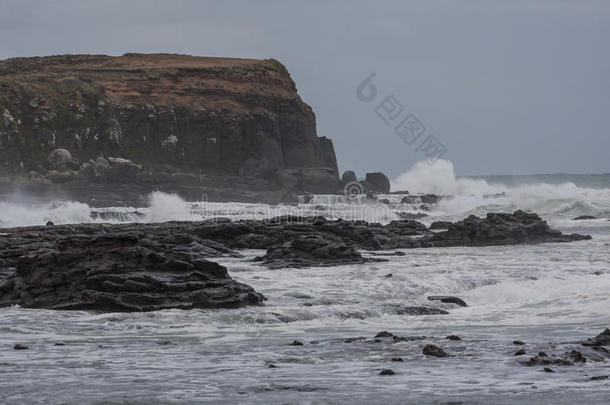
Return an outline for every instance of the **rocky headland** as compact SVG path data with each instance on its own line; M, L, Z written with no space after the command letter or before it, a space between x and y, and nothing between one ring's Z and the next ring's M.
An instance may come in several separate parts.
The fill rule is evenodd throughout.
M169 54L127 54L117 57L98 55L68 55L0 60L0 175L5 183L35 185L52 184L54 189L65 189L68 196L119 188L144 194L149 190L157 189L199 199L204 192L210 200L257 201L275 202L296 200L296 193L334 193L341 187L332 140L317 136L315 117L311 107L302 101L286 68L273 58L265 60L203 57Z

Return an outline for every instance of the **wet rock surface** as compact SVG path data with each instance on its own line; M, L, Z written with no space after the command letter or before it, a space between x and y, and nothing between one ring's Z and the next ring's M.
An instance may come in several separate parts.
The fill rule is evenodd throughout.
M398 304L388 305L387 308L390 311L398 315L444 315L449 314L449 312L439 308L433 308L421 306L405 306Z
M443 229L448 229L448 227L453 223L449 221L435 221L430 225L430 229L432 230Z
M305 235L315 235L327 242L349 244L359 249L372 250L387 250L401 248L441 247L456 246L483 246L509 244L555 242L565 242L590 239L590 236L577 234L567 235L552 229L538 215L517 211L513 213L489 214L484 218L473 216L451 224L446 231L432 232L423 224L414 220L392 221L386 225L361 221L329 220L322 217L306 217L284 216L265 221L248 220L221 224L207 223L195 227L194 232L201 237L221 242L232 248L267 249L273 246L278 246Z
M339 243L329 242L316 235L305 235L281 245L270 247L265 255L256 259L270 268L304 267L321 266L331 266L349 264L363 263L369 261L385 261L382 259L364 259L354 246Z
M452 303L462 307L466 307L468 306L465 301L458 297L448 296L430 296L429 295L428 300L435 301L439 301L445 303Z
M286 216L263 221L257 220L232 221L219 219L200 222L172 222L156 224L99 224L59 225L11 229L0 232L0 305L20 304L25 307L141 311L169 308L226 307L260 303L263 297L248 287L230 278L225 268L209 261L210 257L239 254L234 249L266 249L267 253L259 259L262 264L273 268L284 267L323 266L360 263L381 259L364 257L359 250L380 250L442 246L480 246L502 244L554 242L566 242L591 238L584 235L565 235L553 230L536 215L518 211L512 214L490 214L485 218L471 217L453 224L444 232L433 233L423 224L413 220L393 221L386 225L358 221L328 220L321 217L302 217ZM441 310L422 307L396 308L399 313L422 315L442 314ZM442 302L465 303L457 297L436 297ZM596 341L607 342L604 334Z
M7 257L7 265L0 272L4 274L4 281L0 286L0 306L18 304L27 308L70 309L81 309L103 311L148 311L172 308L207 308L230 307L262 303L264 297L248 286L230 278L226 268L204 257L228 254L228 250L210 241L207 245L199 238L183 234L171 234L170 229L156 228L165 230L154 235L144 232L116 232L106 233L104 227L91 228L83 225L72 227L58 227L48 233L36 232L44 228L35 228L19 233L0 243L2 256ZM32 241L33 236L40 239L36 242Z
M448 356L446 352L441 348L437 346L430 344L429 344L425 346L424 347L422 351L424 355L429 356L442 358Z
M573 350L568 353L564 353L560 355L555 355L549 356L545 353L541 352L536 356L530 357L530 359L526 361L521 361L520 363L526 366L552 365L565 366L571 366L578 363L585 363L586 359L580 351ZM522 350L514 354L515 356L522 355L526 353Z
M424 213L418 213L400 212L396 212L397 216L402 219L408 219L417 220L423 218L428 217L428 215Z
M511 214L507 213L488 213L486 217L482 218L472 215L463 220L449 225L446 231L437 232L428 240L435 246L456 246L456 243L468 246L501 245L507 245L524 243L560 242L590 239L590 236L574 234L570 235L564 235L559 231L551 229L537 214L529 213L519 210Z
M606 328L605 330L593 338L588 339L586 340L581 343L585 346L605 346L610 345L610 329Z
M401 199L401 203L412 204L421 204L419 203L428 204L437 204L441 200L442 196L437 195L433 194L418 194L414 195L409 195L405 196Z
M482 348L478 343L473 345L470 343L485 341L475 337L475 341L463 340L456 335L450 335L446 337L436 336L401 336L386 330L382 330L374 335L345 338L335 338L312 341L323 353L331 346L348 344L356 349L373 355L374 361L382 362L388 365L392 363L395 367L394 372L400 373L401 367L411 365L415 361L423 359L432 360L431 358L450 358L464 359L479 355ZM579 352L575 342L552 342L532 343L537 349L538 354L529 358L519 357L525 355L525 349L520 349L517 353L512 353L513 343L508 341L494 348L504 347L506 359L519 366L538 367L540 372L556 372L557 368L582 366L590 362L599 369L610 357L610 353L597 354L591 347ZM593 381L602 381L609 377L602 373L586 379ZM441 345L448 346L451 350L445 350Z
M386 175L380 172L376 172L372 173L367 173L365 179L365 184L368 191L373 192L379 193L386 194L390 192L390 182Z

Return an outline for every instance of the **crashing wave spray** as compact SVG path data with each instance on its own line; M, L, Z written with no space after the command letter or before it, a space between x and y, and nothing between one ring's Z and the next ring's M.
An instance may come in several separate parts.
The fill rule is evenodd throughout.
M413 193L431 193L440 195L451 196L451 198L441 200L437 208L437 215L482 214L492 211L512 211L518 209L530 210L541 214L554 215L565 218L581 215L592 215L600 217L610 216L610 189L597 189L578 187L574 183L550 184L542 182L512 186L496 183L490 183L483 179L461 178L456 176L452 162L438 159L434 164L419 162L391 182L393 190L404 190Z

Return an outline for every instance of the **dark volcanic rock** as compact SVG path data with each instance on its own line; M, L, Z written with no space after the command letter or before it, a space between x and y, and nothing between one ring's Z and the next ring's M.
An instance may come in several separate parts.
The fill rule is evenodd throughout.
M595 337L582 342L583 345L588 346L603 346L610 345L610 329L607 328L602 332Z
M443 315L450 313L442 309L419 306L403 306L399 304L388 304L387 307L388 310L398 315Z
M448 356L446 352L441 348L437 346L430 344L427 345L423 347L423 354L428 356L439 357L446 357Z
M171 308L202 308L235 307L248 304L260 304L264 298L248 286L231 279L223 266L200 257L190 255L184 250L163 248L163 243L132 233L110 235L65 237L58 239L54 245L29 252L17 258L17 269L15 275L0 287L0 305L18 304L26 308L77 309L108 311L147 311Z
M424 235L430 232L428 230L422 223L414 220L405 219L407 220L391 221L386 227L392 234L404 236L409 236Z
M343 186L351 182L355 182L358 180L354 171L348 170L343 173L341 178L341 182Z
M429 204L436 204L440 201L441 197L437 195L433 194L418 194L416 195L407 195L401 199L401 203L410 204L422 204L420 203Z
M402 219L410 219L415 220L423 218L428 217L428 215L424 213L416 213L400 212L396 212L397 216Z
M430 229L432 230L441 229L448 229L448 227L453 223L449 221L435 221L430 225Z
M429 295L428 300L435 300L440 301L444 303L453 303L458 305L464 307L468 306L465 301L458 297L448 296L430 296Z
M579 216L573 219L574 220L589 220L596 219L596 217L594 216L586 215L582 215L584 216Z
M566 354L566 358L567 357L573 361L575 363L584 363L586 362L586 358L583 356L581 352L574 350Z
M312 235L308 236L302 236L278 246L270 247L267 251L266 255L257 259L257 261L261 261L266 265L271 268L301 267L320 266L330 266L347 264L362 263L372 260L363 258L359 252L352 246L327 241L317 235ZM383 259L373 259L380 262Z
M295 189L304 191L316 186L328 193L336 191L339 181L333 141L316 135L315 114L299 96L295 84L286 68L273 58L265 60L203 57L171 54L126 54L122 56L88 55L64 55L30 58L16 58L0 61L0 171L0 175L22 175L35 171L32 179L51 180L68 189L74 182L85 188L92 183L145 184L184 195L195 189L200 197L202 188L211 200L278 201Z
M488 213L485 219L472 215L465 219L449 226L447 230L436 233L428 240L435 246L454 246L459 245L472 246L495 245L505 245L523 243L562 242L590 239L590 236L574 234L570 235L564 235L559 231L551 229L539 216L533 213L528 213L519 210L512 214L504 213Z
M538 355L533 357L526 361L519 361L520 364L527 366L550 365L554 365L571 366L574 364L568 356L558 357L554 357L542 356Z
M564 235L560 232L550 229L547 224L536 215L518 211L513 214L490 214L485 218L471 217L451 225L448 230L435 233L428 230L424 224L413 220L393 221L386 225L361 221L329 220L322 217L306 217L284 216L265 221L255 221L251 220L220 224L210 223L192 225L192 231L202 238L215 240L233 248L267 249L274 246L278 246L306 235L316 235L329 242L339 243L367 250L387 250L401 248L416 248L442 246L478 246L525 243L566 242L591 238L585 235Z
M267 220L248 220L233 222L224 219L199 222L172 222L160 224L92 224L47 226L8 229L0 232L0 305L20 304L27 307L72 308L93 308L113 310L147 310L163 308L211 307L258 303L263 298L251 289L231 279L224 268L208 261L208 257L234 255L232 248L268 249L263 259L269 266L321 266L379 260L362 257L357 249L382 250L444 246L479 246L522 243L565 242L591 238L583 235L565 235L551 229L536 215L518 211L513 214L490 214L485 218L471 217L451 225L447 231L436 233L429 231L425 225L413 220L393 221L386 225L361 221L327 220L322 217L285 216Z
M19 344L15 344L13 347L14 350L25 350L29 349L29 347L25 345Z
M367 190L376 193L388 194L390 191L390 184L389 180L386 175L378 171L373 173L367 173L365 179L365 183L367 187Z
M389 369L384 369L378 374L381 375L393 375L396 373L393 370Z

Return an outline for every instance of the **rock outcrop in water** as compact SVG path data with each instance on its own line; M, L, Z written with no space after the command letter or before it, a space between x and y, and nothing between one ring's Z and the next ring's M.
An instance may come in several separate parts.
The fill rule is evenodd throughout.
M226 220L199 222L174 222L155 224L90 224L19 228L0 231L0 305L19 304L26 307L66 309L88 309L118 311L140 311L170 308L197 308L231 307L262 302L263 297L251 288L230 278L225 268L207 259L236 253L231 249L250 248L268 250L261 260L270 267L294 267L362 263L373 259L364 258L357 249L378 250L400 248L420 248L440 246L477 246L524 243L563 242L591 239L584 235L565 235L553 230L536 215L518 211L512 214L490 214L485 218L470 217L450 225L447 231L435 233L414 220L394 221L386 225L354 221L330 221L320 217L281 217L265 221L250 220L233 222Z
M354 264L362 263L373 260L363 258L362 256L354 246L340 243L329 243L323 238L317 235L305 235L280 245L269 247L266 254L262 257L256 258L270 268L306 267ZM373 259L380 262L381 259Z
M322 217L309 217L305 218L290 216L279 217L268 221L255 221L251 220L221 223L207 223L198 227L195 232L201 237L222 242L232 248L269 249L304 236L315 235L330 245L345 244L367 250L386 250L400 248L420 248L431 247L507 245L528 243L563 242L590 239L590 236L577 234L567 235L552 229L538 215L521 211L511 213L490 213L484 218L470 216L464 220L449 224L447 231L433 232L420 222L413 220L393 221L386 225L361 221L327 220Z
M70 55L0 60L0 174L23 181L60 183L67 189L92 183L138 185L143 191L152 188L201 197L202 191L211 199L280 201L293 198L296 191L335 192L340 185L332 141L316 135L315 117L311 108L302 101L286 68L274 59L265 60L198 57L168 54L126 54L119 57L100 55Z
M171 225L148 228L149 233L136 230L129 232L113 232L103 227L91 228L83 225L48 229L36 228L24 229L2 243L2 255L8 258L0 269L0 280L4 279L4 283L0 283L0 306L18 304L27 308L72 309L83 309L103 311L148 311L172 308L223 308L262 303L264 297L248 286L230 278L226 268L204 258L226 254L229 250L211 241L203 241L196 237L181 233L174 233Z

